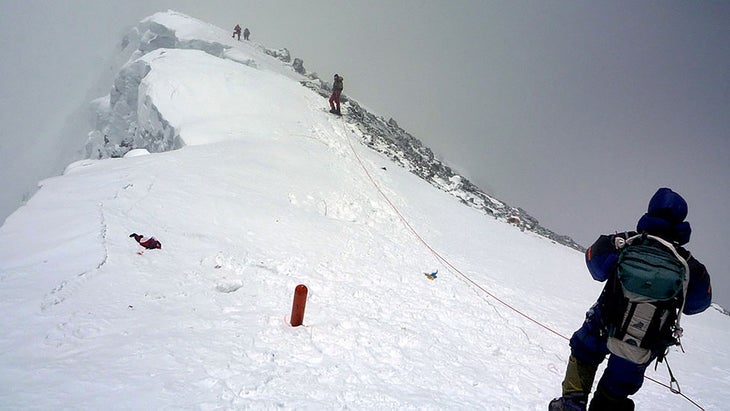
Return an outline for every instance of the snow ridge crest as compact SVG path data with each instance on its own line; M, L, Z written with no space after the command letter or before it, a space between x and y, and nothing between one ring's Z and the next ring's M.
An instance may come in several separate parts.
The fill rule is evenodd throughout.
M145 19L124 38L121 44L121 52L129 55L129 61L119 72L109 96L96 101L96 125L86 144L86 154L88 158L122 157L132 149L145 149L150 152L160 152L178 149L186 145L177 129L163 116L145 90L143 80L151 71L149 60L163 55L165 49L179 49L198 50L215 57L225 59L254 68L266 62L253 60L247 55L241 55L235 48L238 42L231 40L227 31L177 12L169 11L155 14ZM468 180L437 159L433 152L416 138L398 126L393 118L386 120L369 112L355 101L343 95L341 100L347 108L345 119L362 133L364 143L372 149L383 153L396 163L409 170L434 186L455 196L463 203L498 219L514 224L523 230L531 231L564 245L582 251L583 247L567 236L561 235L541 226L537 220L519 207L513 207L485 193ZM263 57L277 59L300 77L299 83L325 98L329 97L332 85L320 79L316 73L306 73L302 59L292 57L287 49L268 49L257 45Z

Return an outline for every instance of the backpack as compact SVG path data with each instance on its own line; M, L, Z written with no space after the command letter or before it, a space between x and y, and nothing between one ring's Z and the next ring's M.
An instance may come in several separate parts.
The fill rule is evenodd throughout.
M608 336L607 345L610 352L637 364L644 364L656 357L662 360L669 346L680 344L679 340L682 330L679 323L684 304L689 278L689 268L686 260L679 253L672 243L655 236L647 234L639 234L625 239L616 237L616 246L620 249L614 281L619 285L613 284L616 291L612 294L608 318Z

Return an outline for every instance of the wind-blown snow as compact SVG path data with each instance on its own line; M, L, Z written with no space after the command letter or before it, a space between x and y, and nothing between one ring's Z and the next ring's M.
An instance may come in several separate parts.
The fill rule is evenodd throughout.
M134 54L118 79L117 100L99 104L100 122L120 140L132 134L135 149L122 158L80 161L69 166L63 176L46 180L36 195L6 220L0 231L0 402L7 409L442 409L542 409L559 390L569 350L566 341L505 306L494 296L565 337L573 333L602 287L588 276L581 253L487 216L439 190L366 147L358 129L324 111L326 100L300 84L290 66L265 54L257 45L232 40L226 31L170 11L146 19L137 30L154 27L169 47ZM723 409L730 399L730 363L726 346L730 336L730 319L714 308L700 315L684 317L686 353L674 352L668 358L685 394L707 409ZM649 380L635 398L638 409L696 409L691 403ZM288 325L295 285L307 284L309 294L303 327ZM133 232L155 236L163 244L162 250L144 250L128 236ZM90 139L91 152L106 149L101 128ZM223 44L218 56L188 45ZM664 365L647 375L668 383ZM439 271L433 282L423 274ZM123 102L134 91L137 100Z

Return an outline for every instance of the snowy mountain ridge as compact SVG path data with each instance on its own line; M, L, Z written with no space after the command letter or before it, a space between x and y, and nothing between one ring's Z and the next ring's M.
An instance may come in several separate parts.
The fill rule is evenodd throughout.
M150 72L150 64L141 56L158 49L189 49L202 51L213 56L256 67L266 59L241 54L223 30L204 22L196 21L197 29L191 29L181 22L190 21L190 17L171 11L166 13L159 13L144 20L125 37L121 44L121 52L130 55L129 63L122 68L117 77L110 95L95 102L97 115L96 126L86 145L86 153L89 158L121 157L129 150L143 148L151 152L160 152L178 149L184 145L177 130L170 125L140 88L141 80ZM457 197L465 204L503 221L509 221L525 230L533 232L580 251L585 250L568 236L560 235L540 225L538 221L521 208L511 206L487 194L437 159L431 150L402 128L392 119L386 120L369 112L355 101L342 95L346 120L360 130L367 145L386 155L394 161L435 186ZM258 50L285 63L283 67L295 71L287 75L327 99L332 86L314 73L307 74L302 59L293 59L286 48L272 50L256 44ZM140 91L144 97L138 102Z
M409 160L406 151L380 152L367 146L381 144L356 123L324 112L322 97L300 83L318 83L277 59L254 44L229 40L230 33L178 13L159 13L140 23L193 44L198 39L225 45L225 59L195 48L158 48L137 56L117 79L112 95L95 103L105 110L88 146L97 156L68 165L64 175L44 180L39 191L0 226L0 402L3 409L309 409L542 409L559 391L569 350L566 338L578 327L603 286L589 278L582 253L500 219L491 218L405 168L396 166L392 156ZM729 318L716 307L698 315L683 317L685 353L674 347L668 359L688 401L659 384L669 382L664 366L647 371L650 380L634 398L639 409L722 409L730 400L730 355L722 348L730 336ZM294 288L303 283L309 290L303 327L289 325ZM129 236L133 233L157 237L163 249L146 250ZM133 136L126 144L153 142L148 149L122 146L126 134ZM180 149L149 152L178 141Z

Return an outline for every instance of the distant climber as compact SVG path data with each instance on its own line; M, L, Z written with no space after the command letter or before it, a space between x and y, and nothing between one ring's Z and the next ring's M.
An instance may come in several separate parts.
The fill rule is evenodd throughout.
M248 41L249 39L250 32L248 28L245 28L243 32L244 38L244 40ZM240 28L239 29L240 31ZM240 38L239 39L240 41Z
M130 238L134 238L139 244L147 249L161 249L162 247L160 242L154 237L146 237L137 233L133 233L129 235Z
M237 25L234 27L232 38L236 38L237 35L239 41L240 41L241 33L241 28L239 24L235 24Z
M334 78L331 97L329 99L329 103L331 107L330 112L337 115L341 116L340 105L340 96L343 89L343 79L344 78L335 73Z

